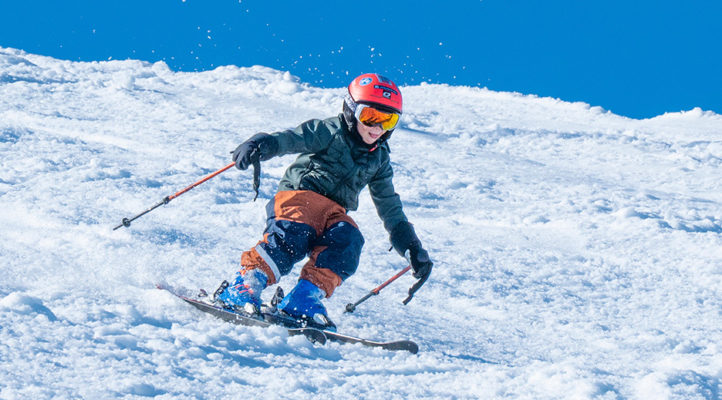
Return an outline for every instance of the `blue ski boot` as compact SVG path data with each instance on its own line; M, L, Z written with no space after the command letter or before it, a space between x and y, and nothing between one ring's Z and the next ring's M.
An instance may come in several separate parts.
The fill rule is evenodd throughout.
M323 330L336 331L336 326L328 317L326 309L320 301L327 295L324 291L309 281L308 280L300 279L297 284L287 296L285 296L278 306L280 310L294 318L301 321L304 325Z
M265 273L258 269L254 269L236 273L235 281L231 284L224 280L221 285L216 291L214 295L214 301L220 304L224 308L234 311L241 311L250 314L259 314L261 303L261 293L266 286L268 279Z

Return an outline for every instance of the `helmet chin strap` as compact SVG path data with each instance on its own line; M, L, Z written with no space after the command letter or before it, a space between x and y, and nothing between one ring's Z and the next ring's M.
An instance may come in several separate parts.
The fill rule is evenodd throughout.
M344 119L348 127L349 131L358 133L356 129L356 124L357 122L355 116L355 110L357 105L350 96L351 95L347 94L344 100L343 105L343 111Z

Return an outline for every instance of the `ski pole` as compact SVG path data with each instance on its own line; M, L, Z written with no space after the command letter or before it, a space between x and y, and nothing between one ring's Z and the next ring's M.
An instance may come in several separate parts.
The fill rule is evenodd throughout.
M112 229L116 230L122 227L130 227L131 222L146 214L163 205L167 204L172 200L189 191L199 185L209 180L234 166L236 163L231 163L200 180L192 184L178 192L172 195L167 196L160 202L137 215L131 218L123 218L121 224ZM256 171L261 169L256 167L254 163L254 189L256 189L256 195L257 197L258 190L256 184L258 180L257 176L260 174Z
M346 305L345 311L350 313L354 311L357 306L365 301L374 295L378 295L381 290L398 278L407 272L411 269L411 265L409 265L395 275L391 278L376 288L372 290L361 299L354 303L350 303Z

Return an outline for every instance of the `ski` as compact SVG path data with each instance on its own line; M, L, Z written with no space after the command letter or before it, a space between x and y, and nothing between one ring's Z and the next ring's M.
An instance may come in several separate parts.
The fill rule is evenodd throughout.
M169 292L199 310L212 315L225 321L240 325L266 327L275 326L282 326L288 330L289 335L304 335L309 341L319 344L324 344L329 340L334 342L352 344L358 343L370 347L376 347L391 351L407 351L413 354L418 353L418 345L410 340L386 341L377 341L341 334L336 332L309 327L299 327L295 320L276 313L265 311L258 316L246 315L219 307L203 300L203 297L194 298L189 295L187 290L180 290L157 283L156 288ZM270 309L264 305L263 309Z

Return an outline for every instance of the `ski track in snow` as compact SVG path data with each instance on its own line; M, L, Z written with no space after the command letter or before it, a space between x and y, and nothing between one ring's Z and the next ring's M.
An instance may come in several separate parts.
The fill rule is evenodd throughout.
M697 109L641 120L625 118L586 104L475 88L434 85L403 87L407 111L391 140L395 184L409 216L436 264L432 277L407 307L400 304L414 280L406 275L348 315L342 309L403 268L405 262L388 249L388 238L367 194L362 194L360 210L352 214L367 240L358 273L342 285L326 303L341 332L378 339L414 338L421 346L417 355L335 344L316 346L299 337L289 337L284 329L243 328L212 319L153 287L155 282L211 290L234 273L242 251L257 243L265 222L264 208L292 155L264 162L260 200L253 202L251 173L231 170L134 222L130 228L112 231L113 226L230 162L229 150L254 133L290 128L309 118L323 118L339 113L344 89L319 89L300 82L289 74L263 67L223 67L200 73L171 72L165 64L129 60L78 64L0 47L0 338L0 398L237 398L242 393L253 398L720 399L722 387L722 116ZM290 289L299 268L280 282Z

